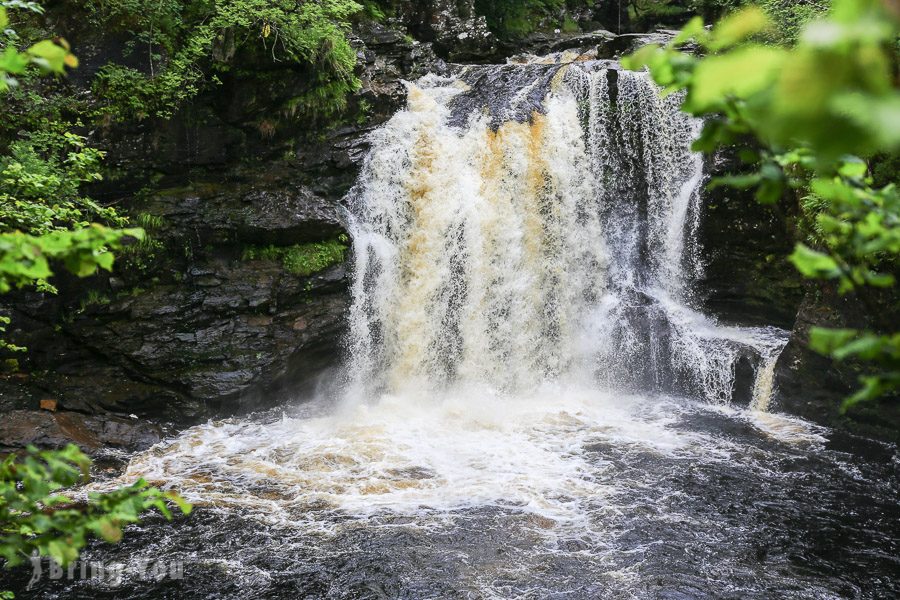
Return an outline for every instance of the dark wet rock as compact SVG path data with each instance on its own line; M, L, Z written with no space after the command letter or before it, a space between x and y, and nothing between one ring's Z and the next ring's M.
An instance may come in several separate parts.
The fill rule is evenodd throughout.
M145 449L159 441L163 433L159 427L151 423L134 418L125 418L108 415L88 415L72 412L54 412L35 410L15 410L4 414L0 424L0 453L19 450L29 445L45 448L58 448L73 442L87 452L109 447L132 451Z
M532 59L549 55L560 54L558 60L565 62L597 59L602 60L616 60L648 44L664 45L670 42L678 32L671 30L658 30L647 33L635 33L617 34L605 29L598 29L590 31L571 33L556 31L538 31L518 40L504 42L500 44L497 57L509 57L510 62L522 62L526 59ZM685 45L684 49L691 50L696 49L693 45ZM567 55L561 56L564 51Z
M486 61L493 57L496 50L497 40L488 27L484 17L476 13L474 0L438 0L427 2L412 0L404 0L399 5L399 19L416 39L433 43L436 51L441 57L453 62Z
M210 255L194 258L185 266L182 280L159 283L148 289L133 289L118 294L108 293L108 302L87 307L67 319L73 307L37 305L32 313L29 306L17 306L14 314L18 337L37 350L27 357L28 377L16 384L20 404L43 394L58 398L63 408L91 412L133 413L174 422L184 422L223 410L230 411L280 399L266 396L266 391L274 386L286 387L286 379L300 383L317 375L324 366L322 356L332 363L338 360L347 298L344 266L338 265L307 277L290 274L279 260L244 260L235 249L223 246ZM48 318L47 310L57 310L58 318ZM2 386L6 394L16 394L12 386Z
M784 206L761 206L750 191L721 186L704 192L698 240L704 269L695 286L698 299L705 310L730 323L759 326L773 325L786 329L792 328L804 291L801 280L787 258L794 246L794 232L792 228L792 216ZM720 176L739 167L734 157L725 152L717 154L710 163L708 177Z
M520 40L505 43L502 48L507 54L514 54L520 52L525 52L531 55L544 55L567 50L583 53L610 43L620 37L609 31L601 29L595 31L580 33L546 32L542 31L531 34ZM612 58L604 55L599 58Z
M900 442L900 403L896 395L877 401L862 403L842 414L840 408L843 401L860 387L858 377L867 373L871 366L850 361L838 363L815 352L807 346L811 327L874 329L888 329L891 322L895 325L900 316L887 298L877 298L873 301L879 305L878 316L857 297L838 295L834 285L810 281L805 287L806 293L798 312L789 343L781 354L776 367L777 395L777 408L829 426L836 427L867 436Z
M533 112L544 112L543 101L554 77L563 66L557 64L529 64L525 65L480 65L468 67L458 75L468 85L469 89L455 97L451 104L450 125L463 126L473 114L485 114L490 117L492 126L496 127L506 121L512 120L523 122L530 120ZM522 95L523 90L530 92Z
M649 44L665 45L674 39L678 32L673 30L658 30L648 33L627 33L606 37L597 42L597 57L601 59L616 59Z
M115 123L94 130L94 141L108 151L105 163L110 170L108 180L94 189L94 197L115 202L123 192L133 193L143 187L176 187L198 174L230 172L248 165L288 163L297 171L297 179L317 179L323 168L346 168L359 159L358 143L373 126L388 119L405 101L405 89L401 80L413 80L429 72L441 72L447 67L435 53L432 43L424 38L414 39L403 29L364 20L356 23L349 39L357 54L357 73L362 87L349 98L348 113L331 122L309 121L291 109L296 99L308 91L309 75L291 63L253 64L220 75L221 84L199 95L170 119L152 117ZM114 39L90 39L88 51L80 54L79 74L92 72L110 60L127 64L127 57Z
M203 243L224 243L238 241L245 243L285 245L326 239L339 235L344 229L335 201L318 195L305 186L292 182L289 172L277 177L274 170L247 182L235 181L210 182L156 192L141 206L147 213L163 219L162 232L180 234L189 229Z

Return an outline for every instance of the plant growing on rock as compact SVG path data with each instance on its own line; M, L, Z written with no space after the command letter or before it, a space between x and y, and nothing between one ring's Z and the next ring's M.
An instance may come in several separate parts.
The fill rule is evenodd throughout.
M296 100L295 111L305 117L329 117L344 109L347 95L360 86L354 72L356 55L347 38L350 18L362 10L363 6L351 0L320 0L313 2L294 0L213 0L201 2L186 2L179 0L133 0L112 3L86 0L84 4L97 23L103 26L126 31L130 36L127 52L139 59L139 67L109 63L98 73L94 89L113 115L141 117L152 115L167 117L206 87L218 83L220 75L231 69L237 53L251 51L274 62L292 63L303 69L309 81L306 91Z
M741 152L753 172L719 179L711 184L755 189L760 203L775 203L787 189L797 190L817 213L811 216L818 234L816 248L799 243L790 258L804 277L836 281L841 293L893 286L900 256L900 193L893 183L876 187L868 167L874 156L894 154L900 147L900 94L895 83L897 64L896 42L900 29L900 17L895 6L875 0L838 0L826 17L810 21L801 30L796 45L784 47L764 43L774 24L764 11L754 7L732 14L707 31L700 17L690 21L667 47L647 46L622 61L628 69L647 68L665 94L684 90L683 110L706 119L703 131L693 148L707 152L752 139L754 145ZM836 359L857 358L878 367L861 378L862 388L844 402L844 409L856 403L895 393L900 387L900 334L895 332L813 328L810 338L811 347ZM706 53L699 57L680 51L679 46L693 39Z
M335 239L325 241L282 247L275 246L257 247L253 246L245 249L242 256L243 260L280 260L286 270L292 274L305 277L321 271L335 264L343 262L347 248L347 236L342 235Z
M103 154L85 146L84 139L68 133L59 138L55 134L36 132L11 145L9 155L0 158L0 294L17 287L37 285L40 289L53 290L47 282L58 262L77 276L91 275L99 268L111 270L114 250L122 247L129 239L142 239L142 229L118 229L90 222L95 218L117 227L125 223L112 209L102 207L80 193L80 184L97 179L96 166ZM59 491L85 481L91 461L73 445L59 451L42 451L29 447L26 457L7 456L0 463L0 556L7 567L18 565L35 553L52 558L64 566L76 558L91 534L111 542L120 540L123 526L138 520L140 514L155 507L171 519L166 501L174 502L185 515L191 507L176 494L150 487L142 480L104 494L90 494L87 503L77 503ZM60 75L78 63L64 41L42 40L22 52L15 47L16 35L8 28L8 6L40 11L36 5L10 0L0 3L0 93L19 83L18 78L35 67L44 72ZM17 352L24 349L0 340L0 349ZM0 333L9 323L9 318L0 316ZM0 597L11 598L10 592L0 592Z
M122 538L122 527L137 522L142 513L155 508L171 521L172 514L166 502L171 502L184 514L190 513L192 507L174 492L164 492L152 487L142 480L107 493L90 493L86 502L81 502L61 493L62 489L88 482L91 461L74 444L57 451L40 451L31 446L24 457L8 456L0 463L0 555L11 568L29 560L33 553L51 558L63 566L75 560L92 535L115 543Z

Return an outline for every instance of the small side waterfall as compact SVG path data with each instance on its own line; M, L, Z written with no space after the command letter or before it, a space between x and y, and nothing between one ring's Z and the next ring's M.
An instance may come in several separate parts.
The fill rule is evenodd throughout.
M614 389L672 391L701 396L720 404L732 398L737 361L747 355L757 364L754 406L764 409L772 392L771 366L785 341L784 333L773 329L723 327L695 310L691 283L702 267L694 237L699 223L703 160L689 148L701 123L679 111L677 96L663 97L645 74L617 70L600 62L470 68L453 78L427 77L409 86L409 104L373 135L372 149L350 199L356 264L350 337L351 381L365 395L407 387L435 389L454 383L479 383L505 391L528 390L550 379L600 383Z

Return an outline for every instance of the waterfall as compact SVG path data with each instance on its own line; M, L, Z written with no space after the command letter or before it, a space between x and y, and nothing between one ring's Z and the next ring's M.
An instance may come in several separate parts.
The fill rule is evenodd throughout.
M689 148L702 123L679 111L679 96L662 97L648 76L595 61L569 64L468 67L454 77L429 76L408 85L408 106L372 135L372 148L348 200L355 258L349 342L351 387L366 397L405 388L435 390L458 384L483 384L504 392L527 391L549 380L600 384L609 389L679 392L725 404L733 397L737 362L747 356L757 367L753 406L764 410L773 391L774 362L786 340L785 333L771 328L724 327L697 310L692 283L702 268L696 241L704 173L702 156Z
M84 558L143 572L160 557L186 563L183 581L80 579L51 582L75 596L338 598L532 598L781 597L896 597L897 457L895 450L856 437L851 445L826 429L768 409L786 333L773 328L728 326L703 313L697 281L703 267L697 233L703 212L704 160L689 147L701 124L678 111L679 97L662 98L645 74L620 71L611 63L589 62L457 67L453 77L428 76L408 85L408 106L371 135L371 150L347 202L353 264L346 391L326 387L293 403L198 424L132 457L122 477L100 477L88 491L110 491L140 479L178 492L196 507L190 519L142 524L129 544L87 546ZM835 539L855 555L853 561L835 562Z

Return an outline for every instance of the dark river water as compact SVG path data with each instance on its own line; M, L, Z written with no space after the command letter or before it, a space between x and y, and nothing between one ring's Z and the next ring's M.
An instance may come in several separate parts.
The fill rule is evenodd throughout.
M30 574L28 567L4 576L20 598L885 598L900 597L900 461L895 447L827 430L788 417L724 408L674 398L622 398L562 391L551 409L534 399L482 410L486 403L450 398L414 410L399 399L335 414L313 404L290 415L270 413L197 427L132 461L129 473L142 473L159 484L173 484L198 505L194 513L170 523L156 517L130 528L122 544L92 544L82 558L123 568L120 580L49 578L48 570L30 592L24 589Z

